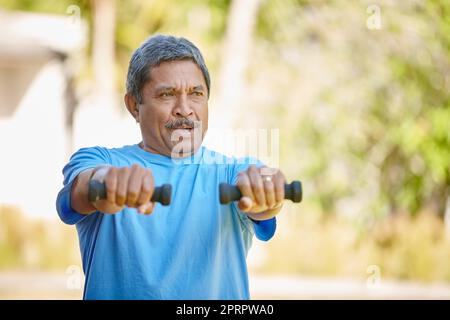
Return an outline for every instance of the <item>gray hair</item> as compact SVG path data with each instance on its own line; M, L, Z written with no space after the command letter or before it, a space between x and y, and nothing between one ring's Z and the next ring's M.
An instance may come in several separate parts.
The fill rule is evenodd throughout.
M169 61L186 60L192 60L199 67L203 74L207 86L208 96L210 91L210 78L209 73L199 49L191 42L184 38L165 35L156 35L146 39L141 45L133 54L130 61L127 77L126 86L127 93L135 97L138 103L142 103L142 88L149 79L150 75L150 69L157 66L163 62Z

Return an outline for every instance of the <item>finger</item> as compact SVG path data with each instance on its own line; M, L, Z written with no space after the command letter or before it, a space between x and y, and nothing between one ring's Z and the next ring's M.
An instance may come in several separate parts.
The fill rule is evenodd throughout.
M237 180L237 185L242 195L242 197L247 197L251 199L249 200L253 200L254 198L250 182L250 179L246 171L239 173L238 182Z
M264 188L263 181L258 168L253 165L249 167L248 172L252 189L253 194L257 205L263 207L267 206L266 205L266 201L264 192Z
M155 204L152 202L148 202L145 204L141 205L137 208L139 213L147 215L151 214L153 212L154 206Z
M140 194L139 197L137 201L137 205L142 205L144 204L149 203L154 191L154 181L152 173L149 169L146 169L143 177Z
M263 176L275 176L278 172L279 171L278 169L265 166L264 166L260 168L260 174Z
M239 209L244 212L248 212L253 206L253 202L251 198L244 196L246 197L243 197L239 200L238 205Z
M139 196L142 184L143 172L143 168L142 168L136 164L135 164L131 167L131 171L128 182L126 198L126 205L130 207L135 207Z
M273 179L272 176L265 176L267 177L263 177L264 190L265 194L266 204L269 208L273 208L276 204L275 189L274 184L271 179ZM270 177L270 180L265 178Z
M274 184L274 188L276 204L278 205L282 203L284 199L285 193L284 186L285 188L285 178L281 171L278 171L274 178L275 178L273 182Z
M115 167L111 167L106 175L104 182L105 184L107 196L106 200L114 205L116 200L117 182L117 168Z
M127 192L128 182L131 171L129 167L123 167L118 170L117 193L116 191L116 203L118 206L122 206L125 204Z

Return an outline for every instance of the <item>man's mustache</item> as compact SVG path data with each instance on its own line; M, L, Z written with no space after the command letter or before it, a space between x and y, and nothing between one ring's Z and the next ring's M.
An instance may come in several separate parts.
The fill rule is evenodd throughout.
M170 129L184 128L188 128L190 129L199 127L201 125L201 121L195 121L184 118L180 118L182 119L177 119L170 121L169 122L165 124L165 128Z

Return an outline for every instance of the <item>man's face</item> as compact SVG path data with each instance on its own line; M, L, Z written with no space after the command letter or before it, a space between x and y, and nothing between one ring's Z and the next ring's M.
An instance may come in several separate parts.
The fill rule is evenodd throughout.
M136 106L138 111L137 118L140 124L145 149L152 152L173 157L184 157L192 155L200 146L208 127L208 94L206 84L200 68L191 60L164 62L150 70L150 79L142 89L142 104Z

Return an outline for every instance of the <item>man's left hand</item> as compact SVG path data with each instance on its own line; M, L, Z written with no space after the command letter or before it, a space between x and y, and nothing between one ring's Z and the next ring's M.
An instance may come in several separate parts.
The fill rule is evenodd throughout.
M246 170L239 173L237 185L243 195L238 204L239 209L246 213L252 220L267 220L278 214L282 207L284 198L284 192L285 178L283 174L280 170L274 168L266 167L257 168L256 166L252 165Z

